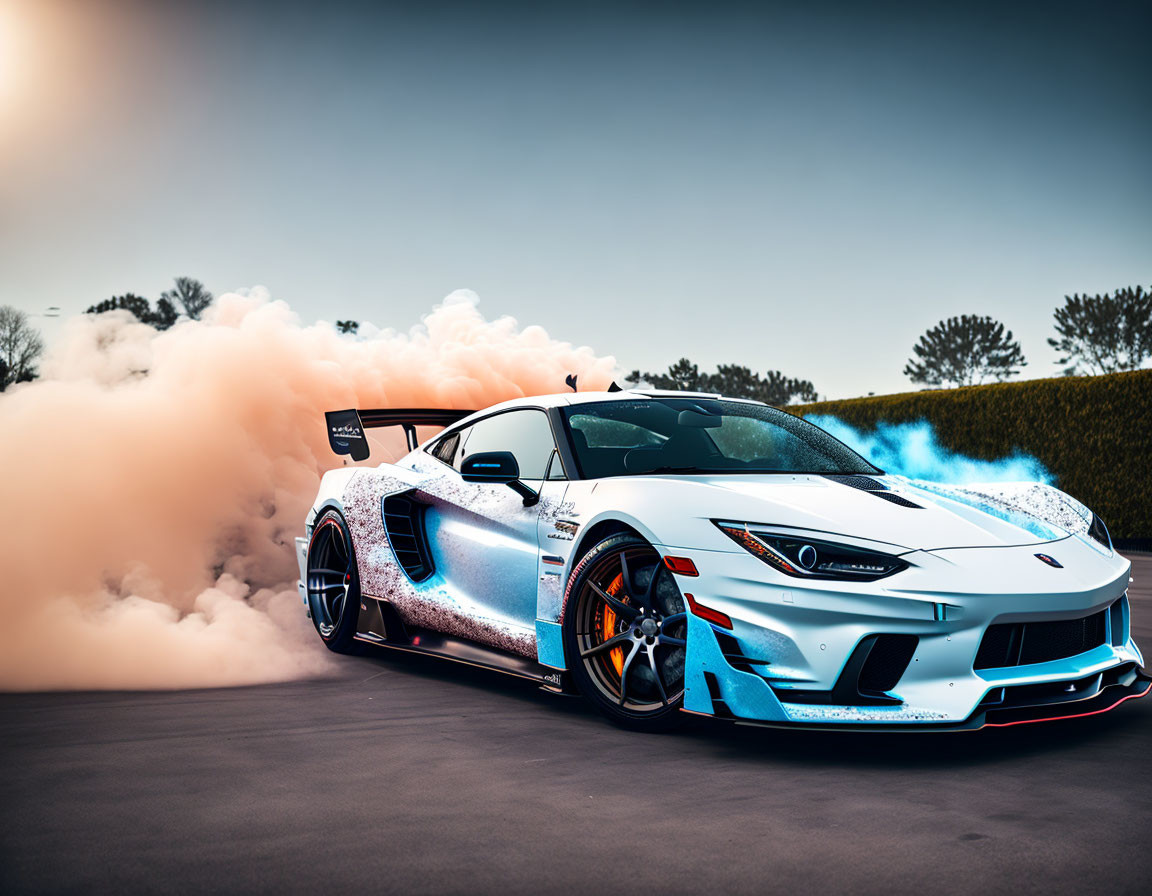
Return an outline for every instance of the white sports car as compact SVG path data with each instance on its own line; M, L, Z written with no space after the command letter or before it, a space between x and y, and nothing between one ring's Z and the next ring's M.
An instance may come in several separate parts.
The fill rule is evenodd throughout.
M667 728L689 712L756 724L929 730L1008 725L1104 712L1152 687L1129 629L1129 562L1115 552L1103 523L1072 497L1042 484L948 487L887 475L813 424L760 403L706 394L619 390L522 398L476 412L433 410L335 411L326 416L334 451L365 460L372 426L402 425L411 451L396 463L336 469L325 474L298 546L301 594L322 640L334 651L349 652L358 642L438 655L535 679L551 691L577 690L619 724L646 730ZM418 426L445 428L418 446Z

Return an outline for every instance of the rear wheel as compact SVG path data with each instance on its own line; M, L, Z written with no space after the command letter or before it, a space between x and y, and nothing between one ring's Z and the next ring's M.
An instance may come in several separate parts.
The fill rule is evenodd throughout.
M328 648L338 653L349 653L353 651L360 599L358 575L351 539L342 516L334 509L322 514L314 526L308 549L306 587L310 614L317 631Z
M584 694L612 721L624 727L646 731L668 730L683 721L684 670L687 626L685 603L672 574L665 568L657 551L637 535L614 535L596 545L579 563L571 588L564 628L566 654L574 679Z

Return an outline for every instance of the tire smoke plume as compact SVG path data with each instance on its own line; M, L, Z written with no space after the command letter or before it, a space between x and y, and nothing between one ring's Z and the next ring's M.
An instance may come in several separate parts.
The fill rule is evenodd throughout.
M584 389L606 389L615 361L553 339L538 326L519 327L510 317L486 322L469 292L454 293L407 333L363 327L358 339L341 336L327 323L305 326L287 306L258 289L221 296L203 321L187 321L160 333L121 312L74 318L43 368L44 378L0 394L0 472L6 520L0 545L4 626L0 631L0 690L171 688L249 684L323 674L332 662L305 616L295 585L297 574L292 548L323 471L340 463L327 445L323 412L342 407L415 407L478 408L516 396L563 391L565 375L576 372ZM374 443L372 464L401 453L401 436L392 433Z
M867 431L856 428L831 415L811 415L807 419L850 447L886 472L913 479L953 485L964 485L978 483L1035 482L1054 484L1056 479L1037 458L1021 452L992 461L972 458L949 450L943 446L932 424L924 420L911 423L882 423Z

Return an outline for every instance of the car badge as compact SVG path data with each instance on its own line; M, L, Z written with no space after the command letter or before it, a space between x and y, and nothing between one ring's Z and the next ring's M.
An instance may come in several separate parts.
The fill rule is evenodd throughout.
M1063 568L1063 565L1052 557L1046 554L1038 553L1034 555L1045 563L1055 568Z

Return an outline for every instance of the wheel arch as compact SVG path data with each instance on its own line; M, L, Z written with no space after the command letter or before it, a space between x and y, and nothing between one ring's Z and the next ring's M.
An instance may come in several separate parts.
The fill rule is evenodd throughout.
M663 543L651 529L636 517L618 510L607 509L589 520L580 531L570 555L569 569L574 569L581 559L597 544L610 535L624 533L633 534L654 545Z
M633 534L651 541L646 535L634 526L620 518L611 517L599 520L581 532L580 536L571 554L572 560L571 567L574 569L581 559L594 547L610 535L621 534Z
M336 511L347 527L347 518L343 504L338 498L326 498L313 506L305 517L305 534L310 540L317 520L325 513L330 510ZM352 535L349 530L349 538Z
M652 546L656 544L652 533L648 531L636 520L617 515L599 517L582 529L571 553L562 596L558 621L563 624L566 616L569 598L573 582L584 558L594 547L610 536L621 534L633 535L642 539Z

